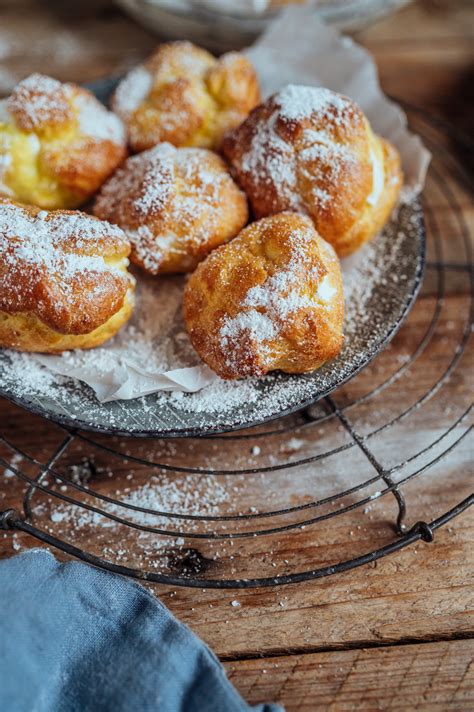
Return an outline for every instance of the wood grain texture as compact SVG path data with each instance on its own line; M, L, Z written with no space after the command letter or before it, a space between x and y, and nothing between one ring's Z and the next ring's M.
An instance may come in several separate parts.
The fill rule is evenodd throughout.
M436 533L434 544L419 543L399 553L350 572L299 585L223 592L206 589L173 588L147 583L147 587L157 595L222 657L254 656L412 641L474 636L474 562L473 558L474 512L470 511ZM151 554L149 548L158 546L159 537L147 537L125 527L103 528L100 521L77 526L75 519L56 522L57 504L39 494L35 498L36 525L106 559L141 568L180 572L190 551L197 552L205 564L204 574L219 578L240 575L242 571L255 575L307 569L357 556L396 538L393 528L397 510L392 496L375 501L366 514L361 508L317 525L281 535L234 541L232 545L188 539L185 545L173 542ZM454 450L455 455L429 469L429 479L413 479L404 489L409 504L408 521L434 518L469 494L472 488L471 445L466 439ZM138 488L157 475L124 461L120 470L108 454L95 451L95 490L120 497L126 486ZM40 419L4 402L1 413L7 417L16 442L21 444L23 427L29 434L51 432L43 444L38 436L26 450L40 459L50 456L62 439L57 426L44 427ZM281 479L278 493L304 497L306 477L317 487L318 470L299 471L298 487ZM14 477L4 477L1 498L2 507L19 506L22 487ZM188 450L190 443L175 441L172 458L184 464L203 458L198 449L207 447L203 442ZM22 534L5 533L0 541L0 556L9 556L15 550L35 544ZM78 442L56 463L57 470L66 473L80 461L82 453L89 448ZM260 503L265 491L258 493L263 484L253 479L245 487L232 478L233 496L240 501L253 494ZM366 476L367 463L353 453L350 457L352 481ZM424 432L411 440L408 428L404 432L407 449L420 446ZM126 441L127 453L138 452L145 444ZM34 476L35 466L20 467ZM155 450L156 458L166 455L161 449ZM436 423L436 403L430 401ZM329 427L325 442L332 437ZM127 552L115 557L117 550ZM168 474L162 484L168 486Z
M290 710L433 710L469 710L473 708L474 564L474 512L470 511L436 532L434 544L420 543L366 566L343 574L298 585L228 592L145 584L224 659L231 679L250 703L277 698ZM395 473L401 479L435 458L462 436L470 422L467 418L445 434L469 405L473 354L466 352L451 377L436 391L455 354L469 316L468 277L460 227L445 194L431 174L426 190L425 210L429 239L428 260L434 264L439 256L433 236L440 235L442 259L461 268L447 271L442 280L436 269L428 268L422 293L402 330L381 356L334 395L334 400L362 435L381 464L389 470L404 457L414 459ZM76 440L56 462L57 471L67 477L86 459L93 464L93 485L98 493L120 497L152 480L158 485L189 488L189 478L112 456L100 447L108 442L131 458L144 456L164 465L194 466L202 462L206 468L238 469L280 464L350 445L349 449L303 467L262 476L217 477L223 514L304 504L342 487L349 471L352 482L363 482L375 472L335 417L315 427L304 425L298 416L288 416L281 423L296 429L260 439L257 434L244 441L136 441L93 437L94 443ZM271 576L330 564L359 555L395 540L396 503L390 495L331 519L278 535L213 543L191 538L197 529L187 528L184 545L165 537L139 538L126 527L102 527L105 520L80 522L74 516L58 517L58 502L38 493L33 500L36 524L108 560L167 573L179 573L197 558L208 577ZM67 4L76 13L72 24L61 3L35 3L30 0L15 0L0 7L0 95L33 69L80 82L122 72L150 51L156 40L107 2ZM469 97L471 92L473 13L467 2L420 1L359 33L356 38L375 54L384 90L446 118L459 131L470 131ZM472 442L466 438L446 457L401 487L408 501L407 524L435 518L472 492ZM0 433L22 452L45 464L64 440L65 431L5 401L0 401ZM466 152L414 114L411 121L437 148L462 157L462 168L468 168ZM0 509L20 506L25 483L4 474L0 465ZM435 336L400 378L374 396L367 395L409 361L434 317L438 318ZM0 558L38 543L19 533L0 532ZM450 185L467 224L473 225L472 194L450 178ZM379 435L377 428L408 407L411 412ZM24 458L18 462L23 472L34 478L39 466ZM0 443L0 457L11 463L14 450ZM284 523L280 516L263 520L265 526ZM383 489L378 481L358 497ZM349 495L341 503L352 504L357 496ZM77 497L74 488L68 486L66 494ZM299 521L296 513L283 521Z
M390 710L465 710L474 707L474 641L447 641L418 645L407 645L374 649L362 649L303 655L286 656L247 661L227 663L226 668L230 679L249 703L256 704L272 697L294 712L312 712L316 710L363 710L367 712L384 712Z

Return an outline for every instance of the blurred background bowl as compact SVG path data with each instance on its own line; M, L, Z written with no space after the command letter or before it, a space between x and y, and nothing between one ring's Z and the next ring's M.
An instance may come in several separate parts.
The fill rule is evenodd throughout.
M243 0L239 3L234 0L117 0L118 4L135 19L147 28L153 30L162 39L187 39L215 51L225 51L251 45L280 10L282 5L293 4L291 0ZM358 29L395 10L409 3L412 0L307 0L292 0L296 4L307 4L313 7L314 13L327 23L346 31Z

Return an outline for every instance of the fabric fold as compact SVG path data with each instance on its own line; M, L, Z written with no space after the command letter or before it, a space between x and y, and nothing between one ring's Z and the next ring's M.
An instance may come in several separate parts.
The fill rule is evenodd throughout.
M0 709L24 712L158 712L280 712L282 708L271 703L249 707L230 683L221 664L207 646L184 625L176 620L163 604L137 583L78 562L59 563L46 549L34 549L0 563L1 614L0 619Z

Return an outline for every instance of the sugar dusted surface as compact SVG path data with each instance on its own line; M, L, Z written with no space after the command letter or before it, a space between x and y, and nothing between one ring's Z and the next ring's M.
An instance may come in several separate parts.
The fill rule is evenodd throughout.
M129 198L133 201L133 220L139 223L145 222L150 214L159 214L168 204L172 195L173 161L176 150L170 144L164 143L156 147L131 157L124 164L103 186L96 203L101 211L111 215L116 210L125 225L125 214L121 212L123 201Z
M114 98L114 108L123 119L127 120L130 116L146 98L150 91L152 86L152 76L145 66L139 65L128 73L126 77L122 80L117 88Z
M384 233L342 264L346 299L345 345L339 357L313 374L291 377L275 373L261 379L250 379L234 382L215 381L196 393L162 392L127 402L121 401L100 405L91 390L74 379L62 377L47 370L31 356L9 352L1 352L0 387L15 398L31 400L34 405L47 404L49 409L71 420L118 430L153 430L182 431L188 427L215 428L221 423L231 425L267 418L305 401L331 388L373 356L381 342L398 322L413 287L418 264L420 226L419 207L404 205ZM181 292L185 281L180 278L166 278L152 283L161 291L148 296L156 301L155 314L163 316L162 349L154 352L155 363L167 367L172 363L177 366L196 365L196 357L189 345L180 317ZM146 334L150 327L150 310L144 323L140 318L124 328L109 345L80 355L95 369L109 349L124 348L143 364L149 357L150 349ZM77 358L73 353L65 358Z
M284 200L286 209L305 210L297 176L309 173L314 184L313 195L315 202L323 206L331 199L330 193L319 186L320 181L332 186L337 186L344 165L356 160L350 146L336 142L324 128L317 129L305 128L302 132L297 151L293 142L288 142L279 129L281 120L286 123L307 121L319 126L329 122L334 126L344 126L352 116L352 102L345 97L323 88L295 85L288 85L274 95L271 100L273 108L267 120L257 122L249 150L241 158L240 171L251 176L258 175L261 183L273 186L277 195Z
M79 129L82 134L97 140L108 140L119 145L125 142L125 129L119 117L106 109L103 105L92 96L80 93L74 99L74 105L76 109Z
M315 114L326 116L336 117L336 121L340 123L344 122L346 113L353 103L346 98L328 89L318 87L289 84L277 93L277 102L281 116L290 121L298 121L310 118Z
M174 478L163 475L151 477L151 481L129 492L119 493L120 501L125 504L166 513L177 509L185 515L199 516L219 514L219 506L230 500L230 492L213 477L203 474L187 476L180 478ZM50 520L55 523L70 523L79 531L88 527L99 525L106 528L117 527L117 523L95 512L66 504L61 504L51 509ZM126 518L135 523L144 526L165 527L170 525L167 517L139 511L127 510L115 503L103 502L103 510L107 513ZM34 513L42 516L44 505L38 505Z
M123 144L125 140L125 130L120 118L105 108L95 97L84 90L80 90L72 84L62 83L50 77L39 74L32 74L17 85L10 98L0 103L0 122L19 124L28 131L40 130L49 123L56 124L77 120L79 131L85 136L98 140L108 140L118 144Z
M289 236L288 242L292 255L287 265L268 277L263 284L250 288L241 304L242 309L236 317L225 317L219 332L221 347L228 366L239 370L239 364L235 362L236 347L247 337L258 352L264 363L269 355L268 343L279 337L288 319L297 311L308 308L315 310L329 308L329 302L321 303L317 292L313 295L301 291L302 275L304 279L303 286L311 283L318 284L320 277L319 267L308 266L307 247L313 239L313 229L297 229Z
M10 112L21 115L28 125L26 129L31 130L36 129L47 123L61 123L71 118L71 111L69 103L70 93L69 87L50 77L35 73L21 81L15 88L8 102L7 107Z
M206 243L219 221L219 203L222 190L232 180L226 170L217 168L210 160L210 155L202 149L192 148L177 148L165 142L132 157L104 184L96 202L97 213L121 225L133 246L140 263L152 273L156 273L167 251L179 250L181 240L197 249L201 244Z
M298 210L302 208L301 199L297 187L297 180L296 175L297 171L296 156L294 152L275 130L278 114L274 113L267 122L260 122L251 144L249 151L242 156L241 167L245 173L257 175L264 182L268 181L278 187L279 194L286 199L288 209Z
M4 308L8 309L9 303L14 308L21 304L38 281L48 275L59 284L62 294L66 295L81 279L84 274L111 272L125 279L119 266L109 265L100 253L99 241L104 240L113 240L119 249L124 247L125 239L121 230L79 212L69 214L60 212L52 213L41 211L35 214L15 205L0 202L0 253L6 269L2 286ZM18 281L18 269L23 277ZM91 293L89 299L94 299L96 293ZM96 287L100 291L100 281Z

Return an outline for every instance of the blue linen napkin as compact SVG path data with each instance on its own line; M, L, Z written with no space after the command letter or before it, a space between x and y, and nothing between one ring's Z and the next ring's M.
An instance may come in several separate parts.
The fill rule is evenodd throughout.
M137 583L78 562L58 563L48 551L35 549L0 562L0 709L9 712L186 712L280 712L282 708L271 704L263 704L250 708L233 688L217 658L186 626L178 622L161 603Z

